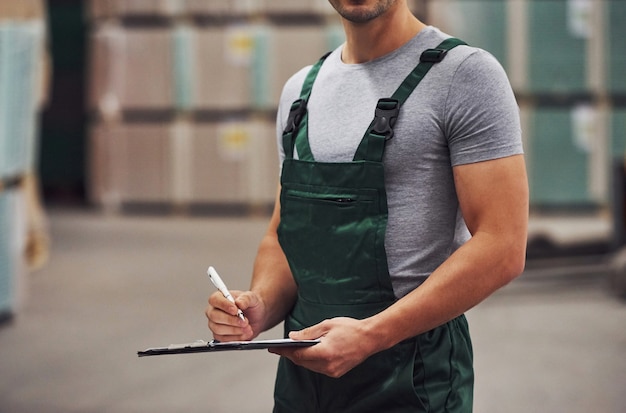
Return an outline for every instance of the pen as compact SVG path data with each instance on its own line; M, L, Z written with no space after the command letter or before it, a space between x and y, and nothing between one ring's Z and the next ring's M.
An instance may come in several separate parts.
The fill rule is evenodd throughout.
M213 266L209 266L207 273L211 281L214 285L223 295L226 299L233 303L236 303L225 284ZM246 320L241 309L238 309L238 317L242 320Z

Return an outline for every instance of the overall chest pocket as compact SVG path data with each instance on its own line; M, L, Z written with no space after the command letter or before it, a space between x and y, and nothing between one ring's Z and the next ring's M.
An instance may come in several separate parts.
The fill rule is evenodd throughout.
M357 302L376 302L381 300L380 291L388 289L384 236L387 214L380 207L378 191L374 189L345 189L324 187L322 191L298 185L293 187L284 185L281 203L281 222L279 228L279 240L291 267L296 282L300 287L301 298L314 302L330 304ZM330 293L341 289L341 294Z

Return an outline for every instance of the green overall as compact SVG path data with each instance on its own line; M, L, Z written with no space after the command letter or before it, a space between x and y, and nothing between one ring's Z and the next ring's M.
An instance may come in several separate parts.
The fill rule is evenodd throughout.
M286 157L282 168L281 215L278 237L298 287L298 296L294 307L285 320L285 333L304 328L334 317L366 318L384 310L396 301L389 274L384 244L387 216L387 205L382 158L386 141L393 137L393 127L401 106L433 64L441 61L449 49L463 43L457 39L447 39L435 49L428 49L421 57L421 62L405 80L391 98L379 100L373 120L358 148L352 162L336 163L316 162L309 147L306 104L318 72L326 56L313 66L304 83L300 98L292 106L287 126L283 134L283 144ZM274 412L342 412L471 412L473 379L471 347L466 319L462 316L431 331L404 341L389 349L372 356L340 378L331 378L297 366L285 358L281 358L276 379ZM299 158L294 159L294 146Z

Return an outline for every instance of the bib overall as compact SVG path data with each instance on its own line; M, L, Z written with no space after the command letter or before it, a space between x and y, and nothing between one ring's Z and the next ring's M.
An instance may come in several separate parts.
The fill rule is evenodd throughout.
M463 43L457 39L447 39L435 49L428 49L421 57L421 62L404 81L391 98L378 100L374 118L360 144L352 162L336 163L316 162L309 147L306 105L315 79L325 57L312 67L304 83L300 98L293 104L283 136L285 155L281 180L281 219L278 231L279 240L298 287L298 296L294 307L285 320L285 333L304 328L334 317L366 318L384 310L396 301L389 274L384 242L387 219L387 202L382 159L386 142L393 138L393 127L401 106L431 67L442 59L448 50ZM473 379L471 346L465 318L462 316L431 331L404 341L389 349L373 355L339 379L315 373L295 365L286 358L280 358L275 389L275 412L344 412L471 412ZM296 148L298 159L293 158Z

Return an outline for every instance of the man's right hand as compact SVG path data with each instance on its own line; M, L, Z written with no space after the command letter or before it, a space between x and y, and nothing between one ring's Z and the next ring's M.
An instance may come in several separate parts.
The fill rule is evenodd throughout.
M240 291L230 291L235 299L235 304L229 301L219 292L213 293L209 298L205 313L208 320L208 327L213 333L214 339L220 341L237 341L250 340L256 337L260 333L264 310L262 302L255 293L248 291L244 292ZM237 315L238 308L242 310L246 320L241 320Z

